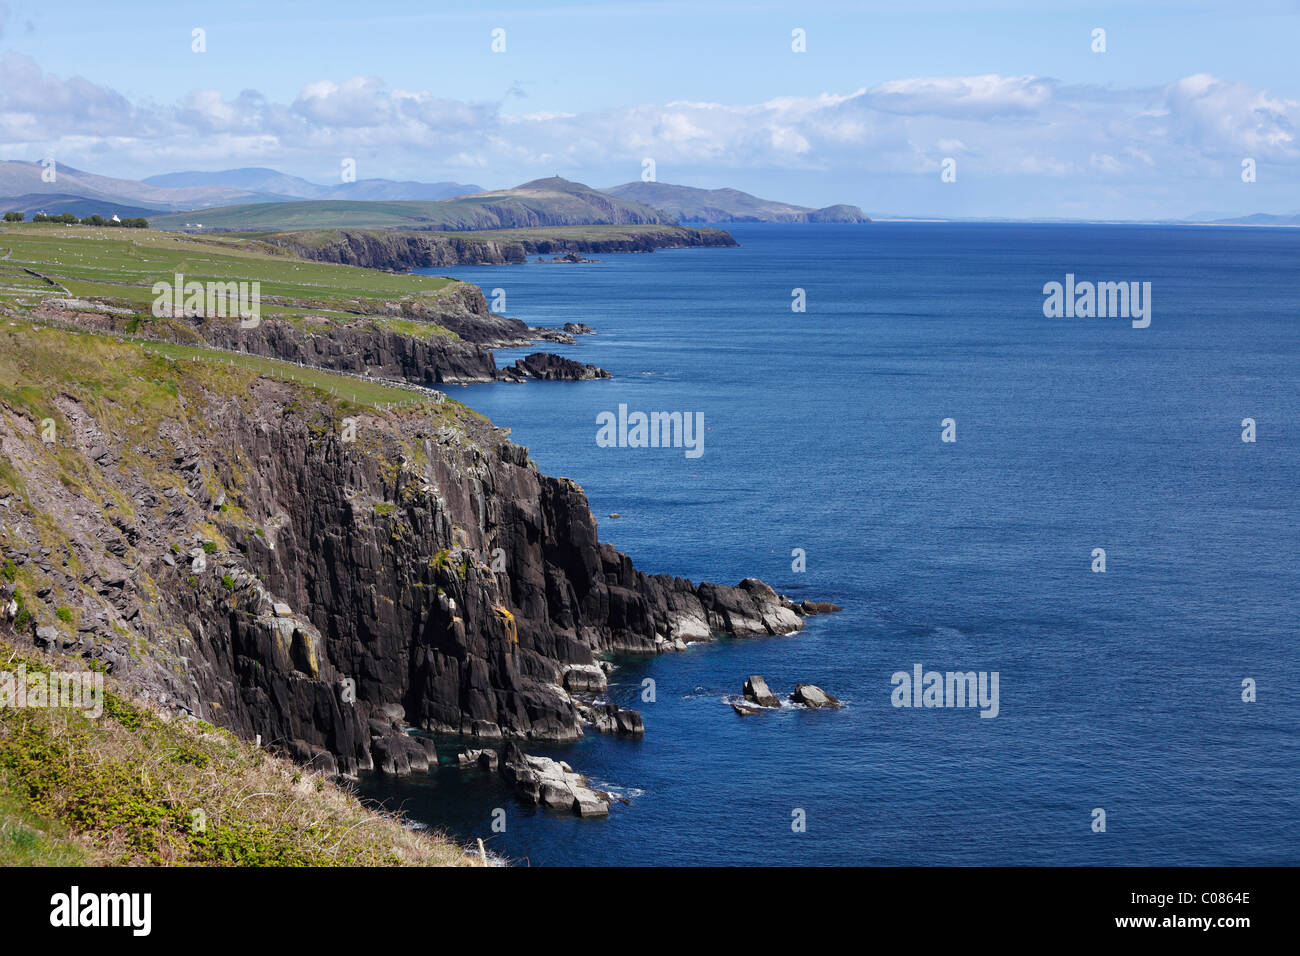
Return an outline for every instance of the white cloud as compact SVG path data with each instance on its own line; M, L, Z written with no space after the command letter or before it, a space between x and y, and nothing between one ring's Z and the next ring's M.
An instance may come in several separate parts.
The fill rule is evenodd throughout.
M336 166L338 156L358 156L363 175L434 178L463 171L492 186L562 170L600 184L607 174L631 180L643 157L654 157L660 169L711 170L720 185L736 174L763 170L848 178L929 175L946 156L961 156L961 182L1000 177L1032 177L1119 188L1235 175L1242 156L1273 164L1300 164L1300 102L1201 73L1154 88L1120 89L1067 85L1036 75L902 78L853 91L734 104L694 101L635 104L580 114L550 110L507 114L504 102L469 102L442 98L427 90L396 90L374 75L310 82L289 103L274 103L253 89L230 98L211 90L193 90L171 105L135 104L113 90L78 77L64 79L45 73L30 58L9 52L0 59L0 147L7 156L34 159L47 152L98 170L108 157L118 173L143 175L178 165L277 165L299 174Z

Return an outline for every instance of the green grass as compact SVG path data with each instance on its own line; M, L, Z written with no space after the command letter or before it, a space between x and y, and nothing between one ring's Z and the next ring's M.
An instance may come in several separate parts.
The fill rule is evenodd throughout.
M408 831L397 817L374 811L332 782L200 721L167 716L130 701L106 685L100 717L69 708L0 708L0 865L262 865L267 866L472 865L473 860L443 835ZM8 669L25 664L28 674L55 669L47 658L19 654L0 639L0 658Z
M119 229L39 224L0 225L0 255L8 252L11 258L0 261L0 302L30 299L34 296L64 296L64 291L22 271L27 268L46 276L73 295L114 301L147 311L156 298L151 289L156 281L172 282L178 272L188 281L213 282L243 281L260 282L264 314L334 309L341 314L376 311L380 303L405 298L443 295L459 284L454 280L441 277L406 275L301 260L249 237L181 236L147 230L125 233Z
M151 218L151 225L163 229L181 229L188 223L202 223L205 229L250 231L353 227L358 228L413 228L426 227L439 220L437 201L382 201L308 200L297 202L248 204L208 209L196 212L160 215Z
M363 406L409 405L427 402L429 398L417 392L307 367L266 357L160 342L140 342L141 347L176 362L201 362L246 370L316 389L338 399Z
M5 777L0 777L0 867L29 866L80 866L89 862L89 852L77 843L65 825L35 815L17 794L18 789Z

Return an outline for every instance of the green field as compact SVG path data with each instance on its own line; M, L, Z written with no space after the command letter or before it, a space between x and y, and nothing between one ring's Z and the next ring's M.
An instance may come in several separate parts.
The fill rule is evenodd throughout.
M126 234L120 229L26 224L0 226L0 309L12 316L26 316L46 300L73 297L124 310L118 328L130 335L144 322L172 322L152 317L153 282L173 282L175 273L200 281L261 281L262 315L297 325L324 320L341 324L359 322L419 339L457 336L439 325L377 312L384 302L445 295L458 285L454 280L435 277L399 275L372 270L303 261L244 237L182 237L150 231ZM411 405L429 400L419 392L256 355L202 347L139 340L149 354L177 362L200 362L295 382L344 401L371 407ZM113 337L87 333L77 336L77 355L100 354L110 364L121 358L110 358ZM14 369L14 382L24 377Z
M445 294L457 285L454 280L439 277L403 275L300 260L248 237L175 235L148 230L126 232L120 229L40 224L0 225L0 303L30 300L33 295L75 296L101 299L146 311L155 298L151 288L156 281L172 282L177 273L201 282L260 281L264 315L334 312L342 314L375 311L375 303L403 298ZM48 283L27 273L27 269L49 278Z
M296 202L250 204L215 208L177 214L154 215L150 219L151 226L161 229L182 230L189 224L202 224L204 230L270 231L317 228L427 228L440 221L438 203L434 201L379 201L309 200Z

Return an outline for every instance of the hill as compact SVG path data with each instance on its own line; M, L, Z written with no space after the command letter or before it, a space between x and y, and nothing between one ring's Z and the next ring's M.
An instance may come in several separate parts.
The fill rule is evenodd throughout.
M273 231L298 229L395 228L456 231L561 226L606 225L675 225L673 218L640 202L611 196L582 184L555 177L528 182L512 189L493 191L438 201L375 201L317 200L239 205L157 217L156 224L163 229L184 229L187 223L200 222L205 231Z
M202 208L208 206L252 201L259 197L245 190L222 186L198 186L171 188L130 180L98 175L60 164L54 167L55 182L46 182L41 176L46 171L41 163L7 160L0 162L0 196L50 195L55 196L74 196L158 210L181 210Z
M1246 216L1220 219L1214 220L1214 224L1225 225L1225 224L1271 226L1300 226L1300 213L1288 215L1258 213Z
M632 182L602 190L617 198L638 202L661 210L678 221L687 222L762 222L867 223L870 219L856 206L839 204L817 209L762 199L735 189L704 189L657 182Z

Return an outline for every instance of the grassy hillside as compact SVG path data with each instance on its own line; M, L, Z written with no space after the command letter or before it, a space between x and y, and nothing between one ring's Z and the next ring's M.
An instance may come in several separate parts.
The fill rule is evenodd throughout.
M0 707L0 865L269 865L273 866L474 865L475 859L441 835L408 830L399 818L369 808L329 780L200 721L174 717L131 702L110 689L107 680L102 715L94 718L77 709ZM20 651L0 637L0 656L7 671L25 666L27 674L69 669L74 664Z
M262 316L292 318L307 314L344 316L375 311L378 303L404 299L425 299L447 295L460 284L442 277L401 275L300 260L252 238L170 235L156 232L45 224L0 225L0 304L33 305L36 296L93 298L139 311L145 321L154 300L153 283L172 282L178 272L188 280L261 282Z
M274 231L308 229L402 228L471 231L490 229L588 225L670 225L673 221L658 211L638 202L619 199L583 185L556 178L528 182L516 188L429 202L411 201L390 202L327 200L242 205L152 217L151 224L164 229L185 229L187 224L202 224L204 231Z
M664 183L639 181L608 188L604 192L621 199L640 202L664 211L675 220L686 222L831 222L860 223L870 221L857 206L839 205L818 209L762 199L736 189L704 189Z

